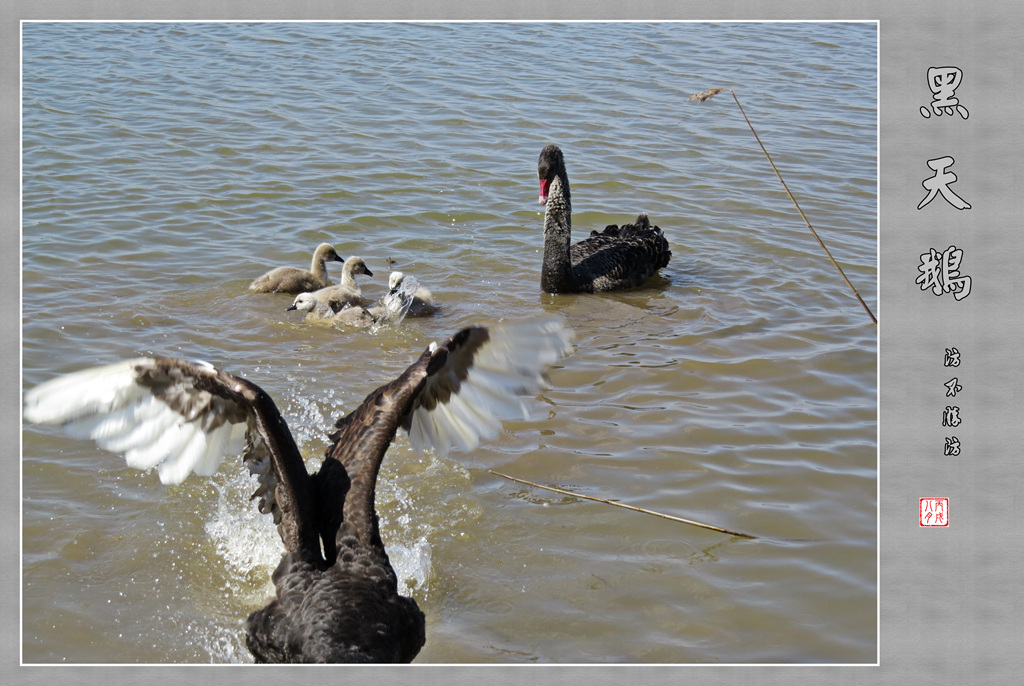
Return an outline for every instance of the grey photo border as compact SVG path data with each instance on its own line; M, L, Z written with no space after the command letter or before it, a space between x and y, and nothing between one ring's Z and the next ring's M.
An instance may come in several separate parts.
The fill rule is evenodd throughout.
M331 675L332 680L372 679L383 684L411 680L425 684L513 683L528 678L539 683L610 684L633 678L648 684L691 682L706 684L933 683L1009 683L1022 672L1022 624L1012 612L1020 595L1021 548L999 524L1011 522L1015 490L1013 384L1022 376L1011 347L1022 335L1018 305L1013 301L1014 229L1012 161L1022 159L1022 140L1011 127L1022 96L1010 77L1023 72L1019 36L1024 11L1010 1L979 4L864 2L715 2L682 0L514 2L383 0L374 4L318 0L285 4L254 0L88 1L14 0L0 8L0 71L2 78L0 209L5 220L0 281L7 295L0 304L4 322L20 319L20 34L22 21L107 20L627 20L874 21L879 25L879 303L869 303L879 318L879 645L877 665L674 665L460 666L438 665L347 667ZM251 680L258 666L21 666L20 478L7 478L0 489L6 525L0 528L0 606L3 618L0 669L5 684L37 684L67 678L83 684L136 683L142 678L156 678L163 684L186 684L198 677L226 685ZM963 355L964 396L965 440L972 457L953 459L942 456L941 385L943 348L956 345ZM955 244L964 250L963 270L975 273L972 297L959 302L922 291L915 282L921 253ZM972 118L924 119L917 110L928 103L925 70L942 62L964 70L962 98ZM0 365L2 425L17 441L20 461L20 325L0 332L4 342ZM956 154L957 191L969 196L972 210L960 213L938 201L918 211L928 158ZM950 527L931 530L918 526L918 498L933 496L950 498Z

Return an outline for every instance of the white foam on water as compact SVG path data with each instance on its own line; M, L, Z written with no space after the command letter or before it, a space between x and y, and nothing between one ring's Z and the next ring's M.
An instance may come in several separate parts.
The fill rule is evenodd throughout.
M410 544L400 543L393 543L387 546L388 555L398 578L398 587L401 594L408 595L416 591L416 595L421 598L426 595L427 583L431 573L431 546L426 536L421 536Z
M257 487L256 481L246 472L239 472L230 476L226 482L217 486L218 494L217 510L205 526L206 532L214 542L219 557L230 574L244 576L248 579L262 577L266 587L252 590L262 595L273 592L270 575L279 563L284 549L271 516L260 514L250 495ZM243 592L238 594L247 597L248 593Z

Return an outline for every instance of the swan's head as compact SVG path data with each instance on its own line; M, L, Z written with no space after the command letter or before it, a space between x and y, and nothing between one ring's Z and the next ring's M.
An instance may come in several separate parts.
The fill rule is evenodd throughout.
M331 244L323 243L317 247L313 257L317 260L332 261L342 262L344 261Z
M390 274L389 281L389 291L394 292L397 287L403 283L404 277L404 273L400 271L395 271Z
M565 170L563 153L557 145L549 144L543 148L540 154L538 162L538 174L540 185L539 204L546 204L550 186L553 179Z
M373 273L368 269L363 259L357 256L352 256L344 261L343 271L353 275L362 274L372 277Z
M313 310L317 303L315 297L310 293L302 293L297 295L292 304L285 309L288 311L293 310L297 310L301 312L309 312Z

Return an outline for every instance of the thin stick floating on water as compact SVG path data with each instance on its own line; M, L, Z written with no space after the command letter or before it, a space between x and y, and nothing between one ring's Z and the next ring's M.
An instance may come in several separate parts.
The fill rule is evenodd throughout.
M752 132L784 189L815 238L821 246L830 260L837 269L843 278L874 323L877 325L877 319L851 282L847 277L804 214L798 203L786 184L756 132L733 90L728 89ZM700 103L727 89L719 88L712 88L693 95L687 100L695 100Z
M542 485L514 477L492 470L487 470L490 473L515 482L561 494L611 505L659 517L670 520L736 536L749 539L757 539L758 537L707 524L681 518L638 507L632 506L601 498L584 495L561 489Z

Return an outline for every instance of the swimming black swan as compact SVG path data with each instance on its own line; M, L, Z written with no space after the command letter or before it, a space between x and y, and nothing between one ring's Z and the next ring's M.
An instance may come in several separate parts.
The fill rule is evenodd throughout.
M245 642L257 662L410 662L425 642L424 616L413 599L398 594L397 580L380 536L374 502L377 471L398 427L403 426L416 450L432 447L444 454L453 446L468 450L500 430L498 414L513 407L526 413L523 401L509 396L537 393L546 367L569 351L570 332L554 317L534 321L464 329L441 344L432 343L398 378L371 392L357 409L338 421L320 471L310 475L288 428L272 399L255 384L204 364L168 358L142 358L82 371L42 383L25 394L24 418L29 422L62 424L75 436L93 438L103 448L123 453L129 465L142 469L156 467L163 483L180 483L192 472L205 476L214 473L224 455L239 454L258 479L259 511L273 515L286 551L273 576L277 597L247 617Z
M571 195L563 154L558 146L551 144L541 150L538 162L538 174L540 181L540 202L546 205L544 224L545 239L541 283L543 291L551 293L590 292L620 290L640 286L659 269L667 265L671 255L668 244L659 227L651 225L645 213L639 215L635 223L621 226L610 225L602 232L593 231L589 237L571 246Z
M286 266L273 269L253 281L249 287L250 291L261 293L279 292L292 294L314 291L330 285L326 270L326 261L343 261L332 245L323 242L315 250L309 271L296 267Z
M328 306L335 312L352 305L363 305L361 290L356 281L354 276L361 274L372 277L373 273L368 269L363 259L357 256L351 256L345 260L342 270L342 274L339 284L327 286L312 292L317 301Z

